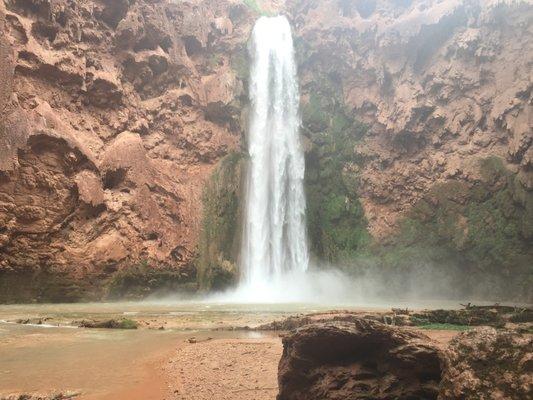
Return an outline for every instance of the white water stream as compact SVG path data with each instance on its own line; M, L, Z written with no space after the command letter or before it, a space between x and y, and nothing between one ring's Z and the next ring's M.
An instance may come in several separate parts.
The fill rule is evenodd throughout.
M306 204L303 183L305 168L304 156L299 139L300 118L299 113L299 96L296 67L291 28L285 16L272 17L261 17L255 24L250 45L250 57L252 61L250 81L251 114L248 143L250 157L246 187L243 242L241 253L242 286L256 295L260 293L266 294L292 274L304 273L308 267L309 260L306 235L305 212Z
M248 139L249 160L244 209L244 223L240 263L242 274L240 284L236 289L209 297L209 301L228 303L304 303L327 304L353 302L353 297L361 292L348 283L346 277L339 271L319 269L309 271L309 256L306 231L306 203L304 185L305 161L300 139L299 95L296 63L291 28L286 16L262 17L255 23L250 44L250 88L251 112Z

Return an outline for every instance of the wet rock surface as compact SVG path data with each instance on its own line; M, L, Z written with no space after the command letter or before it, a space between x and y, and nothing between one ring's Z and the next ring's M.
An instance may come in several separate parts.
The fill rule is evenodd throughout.
M441 355L439 350L425 335L412 332L399 330L374 321L359 320L352 323L340 322L311 325L299 329L283 338L284 351L279 367L279 389L278 400L317 399L407 399L411 398L436 399L438 394L438 385L441 379Z
M357 190L362 202L372 236L383 239L393 233L404 212L409 209L438 181L457 180L471 184L480 179L475 160L491 155L501 157L512 171L527 178L521 182L529 191L531 178L530 161L532 134L527 117L531 111L531 89L527 61L520 55L533 53L533 40L525 21L532 16L533 10L528 2L478 1L410 1L392 2L384 0L368 1L302 0L288 0L286 6L293 18L297 47L301 59L300 76L305 104L318 105L307 124L309 137L324 131L329 117L319 115L331 103L337 103L370 127L369 131L357 144L353 165L346 165L344 173L356 173Z
M138 325L135 321L128 319L110 319L108 320L86 320L78 321L74 322L75 325L82 328L103 329L137 329Z
M443 309L414 311L407 309L394 308L389 311L334 311L323 313L315 313L292 316L257 326L254 330L277 331L290 331L311 324L345 322L352 323L361 319L378 322L394 326L422 326L461 329L468 327L482 326L505 327L508 323L510 327L520 323L525 330L532 324L532 309L527 307L518 307L496 305L488 306L469 305L462 309Z
M206 190L213 204L203 201L202 193L221 158L241 153L246 116L248 62L245 43L260 10L288 13L293 27L302 94L303 140L307 152L309 233L314 255L331 263L351 263L359 254L374 256L375 245L400 244L397 254L387 247L369 265L385 264L384 271L401 271L393 279L403 291L405 269L419 262L443 273L426 289L431 295L441 287L452 287L456 299L480 287L482 297L505 298L509 292L531 301L527 284L530 275L533 201L530 58L533 42L528 22L533 11L528 1L368 1L304 0L245 2L234 0L148 1L106 0L2 0L0 8L0 301L73 301L106 296L110 285L124 296L132 280L136 299L158 291L152 284L172 275L171 290L191 290L198 279L200 288L221 288L233 284L238 274L235 254L240 233L238 222L240 172L231 169L233 180L223 179ZM116 275L135 268L134 279ZM212 228L203 240L199 232ZM203 207L209 217L202 223ZM508 287L499 283L513 281Z
M516 400L529 398L533 390L533 339L531 333L526 334L510 331L498 331L493 328L481 328L463 333L452 340L446 352L444 368L445 372L440 387L440 399L511 399Z
M293 399L428 399L527 399L533 387L531 358L533 342L531 330L525 332L515 329L497 330L490 327L480 327L459 334L446 346L439 346L425 335L403 328L387 326L379 322L361 319L350 322L334 321L310 324L291 332L283 338L284 351L279 366L279 390L278 400Z
M199 233L203 185L221 158L238 147L241 133L239 100L244 85L232 67L233 58L241 54L253 19L244 7L241 24L234 26L233 3L206 0L197 2L141 1L4 0L0 4L0 113L0 281L0 301L69 301L106 294L103 282L118 271L142 264L154 270L175 271L184 285L195 281L193 265ZM56 299L54 281L68 281L60 286L63 299ZM49 282L50 290L43 290L42 280Z
M531 31L526 28L533 12L530 2L480 1L371 1L289 0L285 5L292 18L299 69L302 99L302 131L306 148L306 183L310 248L317 257L336 265L347 265L362 275L368 274L388 283L378 296L402 295L412 280L419 280L411 287L429 297L478 298L532 302L528 285L533 251L530 245L533 227L530 155L533 135L530 127L531 97L530 69L522 54L533 54Z

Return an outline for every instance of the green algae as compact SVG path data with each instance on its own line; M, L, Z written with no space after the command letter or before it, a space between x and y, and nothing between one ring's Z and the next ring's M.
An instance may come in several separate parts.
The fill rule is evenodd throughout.
M204 191L203 198L203 216L199 244L199 254L196 264L199 290L223 289L235 283L238 276L236 262L239 250L240 232L241 179L245 159L242 153L231 153L221 160L215 171L212 175Z
M436 330L455 331L462 332L467 331L472 329L472 327L470 326L445 323L434 323L432 324L428 324L417 326L419 329L428 330Z
M182 268L171 268L168 266L159 266L147 260L142 260L137 263L113 273L109 279L104 284L105 298L114 300L119 299L142 299L148 296L157 294L162 295L177 293L190 293L194 291L196 287L194 280L194 274L184 272Z
M467 293L483 281L485 295L502 297L511 290L516 291L517 298L528 298L528 288L533 282L533 254L528 242L533 236L532 212L533 208L532 193L526 190L517 175L506 169L503 160L497 157L481 158L478 163L479 180L475 182L452 180L435 184L424 198L417 202L399 223L399 230L384 243L376 243L368 233L367 222L358 197L358 174L365 161L357 156L355 149L368 128L352 117L340 99L340 88L329 79L315 81L302 108L303 131L312 145L306 156L306 186L308 213L308 228L311 251L320 260L341 264L352 274L370 270L390 277L390 281L403 281L421 266L449 275L458 293Z
M266 16L272 16L272 14L262 9L262 7L258 4L257 0L243 0L243 3L255 13L259 15Z
M243 81L247 80L249 76L249 62L246 50L246 47L242 47L240 50L231 55L230 60L230 64L237 77L238 78Z
M243 3L250 8L250 9L258 14L262 14L262 10L260 6L258 5L257 0L243 0Z
M53 272L45 270L28 270L24 271L9 271L0 272L0 303L8 304L11 303L35 303L58 302L69 303L96 298L95 294L90 282L77 279L65 273Z
M334 80L327 78L315 81L309 92L308 100L302 104L302 121L304 134L310 139L311 147L306 156L306 167L305 186L307 198L307 221L311 252L318 258L331 262L346 262L356 257L371 240L367 230L367 222L357 194L359 175L358 161L355 150L357 144L365 134L368 128L355 119L343 103L339 85Z
M400 229L392 239L392 243L381 250L382 255L379 261L385 268L398 268L400 263L407 269L409 264L424 262L442 268L448 268L450 275L456 274L455 280L473 288L483 278L485 294L500 298L511 290L516 298L528 298L529 287L533 281L532 261L533 254L529 241L528 230L529 223L528 208L532 201L531 194L517 193L514 174L506 169L501 159L491 157L479 161L480 182L470 183L454 180L436 184L423 199L416 204L411 211L400 223Z

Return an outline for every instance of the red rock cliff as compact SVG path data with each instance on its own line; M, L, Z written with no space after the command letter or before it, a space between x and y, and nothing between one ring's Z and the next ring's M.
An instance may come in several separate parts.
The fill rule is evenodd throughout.
M0 264L0 294L13 286L43 287L40 274L63 276L59 298L75 283L94 288L116 272L139 264L177 273L184 282L193 282L202 210L202 191L218 160L242 147L246 98L246 43L259 7L269 11L283 10L292 20L299 62L305 142L312 179L310 190L343 189L309 197L311 239L315 252L335 263L336 257L357 254L368 242L386 243L400 231L401 222L415 209L419 237L410 237L408 247L428 238L458 258L460 268L501 273L526 283L531 264L533 231L532 108L531 62L533 51L531 2L516 0L278 0L266 1L214 0L3 0L0 4ZM230 266L215 237L205 239L208 256ZM229 218L216 203L208 208L220 219ZM50 299L28 290L21 299ZM235 231L214 226L211 232ZM331 159L342 153L341 163ZM17 297L15 288L6 297ZM227 198L222 192L212 199Z
M241 132L240 109L234 106L243 92L243 85L231 65L242 53L253 18L245 5L224 1L34 0L7 0L0 2L0 105L2 112L0 143L0 271L13 273L33 271L64 273L78 280L105 277L117 270L147 260L154 266L180 269L186 277L194 278L191 262L195 254L200 220L202 187L218 160L239 146Z

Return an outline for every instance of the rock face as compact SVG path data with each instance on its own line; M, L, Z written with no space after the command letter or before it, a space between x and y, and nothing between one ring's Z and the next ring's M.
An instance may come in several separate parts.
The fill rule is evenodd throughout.
M145 262L153 269L176 270L182 282L193 281L195 273L192 263L196 253L201 217L203 185L220 159L238 148L241 134L240 102L244 85L234 66L241 56L253 18L247 6L229 1L135 1L5 0L0 3L0 109L2 113L0 130L0 299L49 300L54 296L42 289L42 281L59 280L63 299L74 300L120 270Z
M436 399L438 394L438 384L441 380L440 351L424 335L392 328L378 322L365 320L359 320L352 323L336 323L311 325L298 330L283 338L284 350L279 366L279 389L278 400L349 399Z
M301 84L310 244L316 258L332 263L371 267L373 271L385 271L388 293L398 281L402 293L415 265L442 272L435 286L420 284L432 295L443 286L458 289L449 295L531 300L530 281L533 252L533 194L530 62L533 40L529 22L533 8L526 0L440 0L272 0L268 1L214 0L1 0L0 15L0 300L74 300L92 295L99 298L108 287L125 289L132 280L142 293L144 271L150 271L149 281L159 282L158 271L172 277L172 289L199 279L201 288L223 287L236 281L241 185L245 122L247 66L246 43L253 23L262 10L289 14L293 24Z
M531 273L533 222L533 201L531 160L533 135L531 127L532 87L529 61L533 52L533 36L527 21L533 17L533 8L528 1L398 1L288 0L285 6L292 16L298 54L302 96L303 133L307 140L307 181L310 246L318 257L334 263L378 266L373 270L400 271L399 276L386 276L387 281L401 281L406 275L422 276L413 265L447 273L431 278L458 291L451 294L458 297L475 292L481 296L505 297L507 292L531 300L530 291L523 284ZM511 282L510 287L498 287L499 282ZM454 281L449 286L442 283L448 277ZM417 286L431 286L427 280ZM431 295L440 290L432 287Z
M464 399L524 399L529 397L533 386L531 357L533 343L530 334L522 334L511 331L497 331L493 328L480 328L459 334L446 349L439 348L427 336L362 319L351 322L333 322L308 325L291 333L283 339L284 351L279 366L279 390L278 400L370 399L437 399L441 400Z
M484 1L385 1L289 0L287 7L291 12L302 56L301 79L304 93L312 99L313 92L327 96L328 85L340 90L339 101L369 127L369 132L357 146L356 153L365 161L359 173L358 190L369 224L370 232L376 237L386 237L394 228L401 213L409 209L436 182L456 179L471 183L480 179L474 161L489 156L498 156L504 159L507 167L519 174L523 187L531 191L531 103L532 89L529 61L523 54L533 55L533 39L527 21L533 14L531 4L525 1L510 2L498 0Z
M441 384L440 399L462 399L469 400L489 398L494 399L511 399L516 400L529 398L533 390L533 340L530 335L524 335L506 331L502 332L491 328L482 328L477 330L463 333L451 342L445 358L445 371Z

